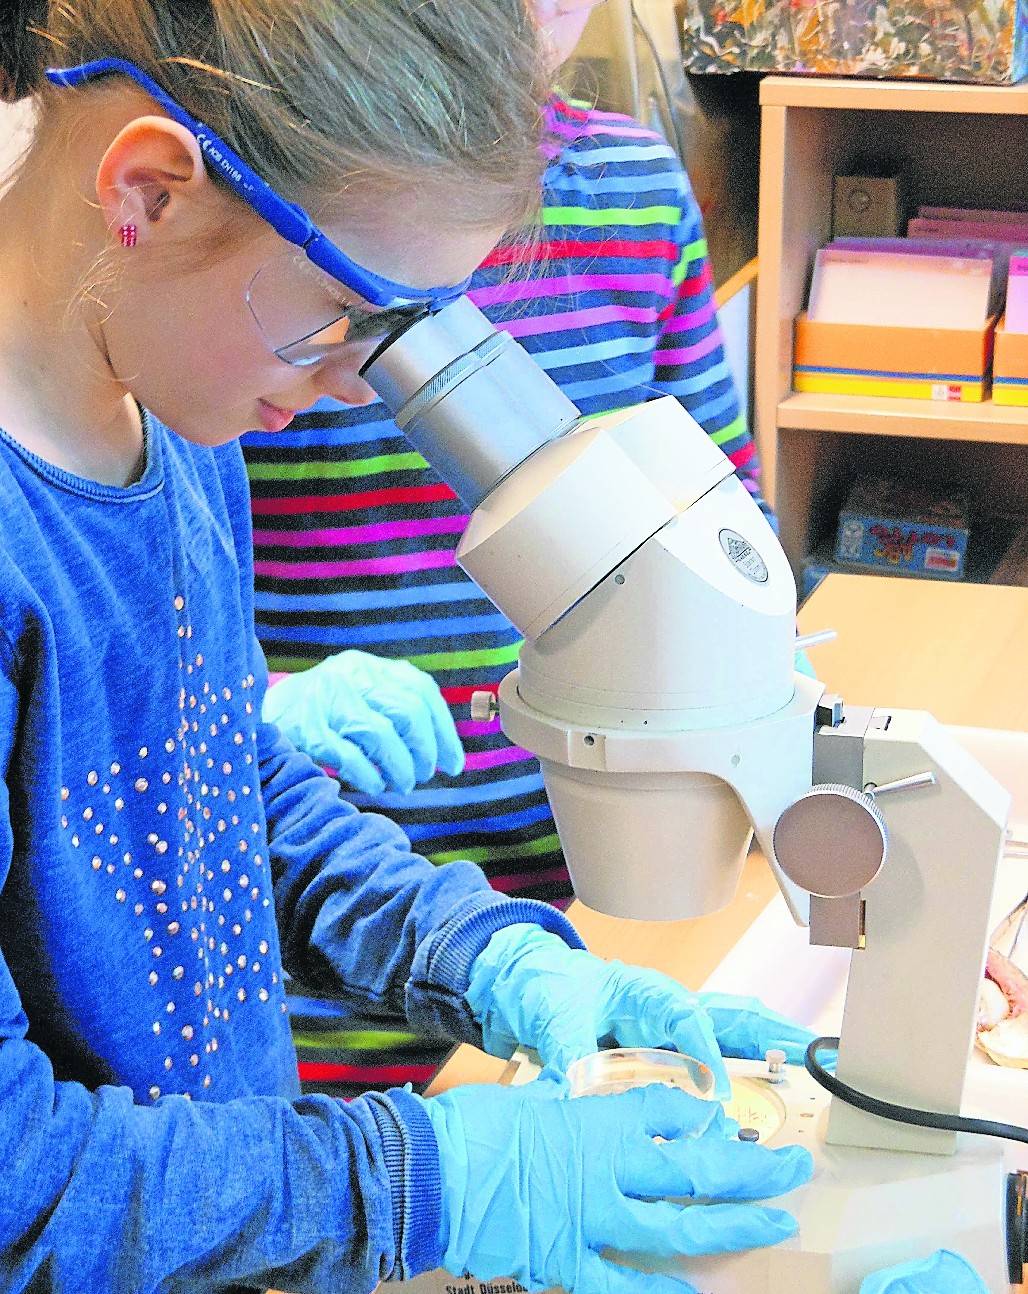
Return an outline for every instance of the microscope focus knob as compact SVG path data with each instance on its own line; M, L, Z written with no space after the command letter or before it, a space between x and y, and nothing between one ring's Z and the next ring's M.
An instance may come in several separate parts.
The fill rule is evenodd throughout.
M493 690L474 690L470 699L470 715L473 720L479 722L488 722L494 720L498 712L497 698Z
M888 841L885 822L871 795L841 784L821 784L813 787L783 812L775 827L773 841L776 858L781 869L790 880L813 895L826 898L841 898L857 894L876 878L887 857Z

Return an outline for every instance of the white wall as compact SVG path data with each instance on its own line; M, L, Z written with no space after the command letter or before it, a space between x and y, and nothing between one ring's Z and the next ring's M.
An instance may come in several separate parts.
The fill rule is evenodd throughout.
M718 311L718 317L722 332L726 357L733 374L742 408L751 414L752 402L750 386L751 370L751 305L755 284L747 284L732 296Z

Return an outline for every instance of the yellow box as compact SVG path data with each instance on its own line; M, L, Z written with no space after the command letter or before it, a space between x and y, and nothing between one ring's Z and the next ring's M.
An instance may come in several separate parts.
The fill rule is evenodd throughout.
M987 379L991 363L995 320L990 318L984 328L967 330L891 327L810 321L805 311L795 320L794 383L795 391L870 396L881 396L953 402L982 402L987 394Z
M1005 330L1005 316L999 322L996 328L994 361L993 366L993 403L1001 405L1028 407L1028 334L1010 333Z

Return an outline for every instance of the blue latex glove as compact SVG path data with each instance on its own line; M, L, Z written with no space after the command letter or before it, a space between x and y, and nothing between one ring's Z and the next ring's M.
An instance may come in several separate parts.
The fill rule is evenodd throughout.
M436 1134L441 1166L443 1267L459 1277L468 1272L479 1278L513 1277L532 1291L556 1286L575 1294L687 1294L693 1287L665 1276L640 1274L601 1258L604 1248L663 1257L730 1252L772 1244L796 1234L795 1219L780 1210L740 1203L784 1193L810 1179L811 1156L799 1146L774 1150L729 1139L720 1106L659 1085L617 1095L567 1100L563 1086L545 1076L522 1087L477 1086L459 1088L424 1102ZM735 1202L680 1206L662 1197L696 1197Z
M267 690L262 712L264 719L277 725L296 747L324 766L336 771L341 781L372 796L387 791L405 794L434 776L436 769L456 777L464 768L464 752L450 712L432 677L405 661L390 660L355 650L345 650L300 673L282 679Z
M802 650L799 650L794 653L794 669L798 672L812 679L816 679L817 675L810 661L806 652Z
M781 1047L790 1059L799 1060L813 1035L765 1009L757 999L695 994L660 972L600 960L587 952L572 950L558 937L529 924L516 924L496 932L474 962L465 998L482 1030L486 1050L507 1057L521 1044L536 1049L545 1064L564 1072L572 1061L594 1052L607 1039L626 1047L666 1047L689 1055L709 1065L715 1076L715 1096L726 1100L731 1088L721 1053L760 1059L769 1047Z
M758 998L716 993L700 993L695 996L712 1021L717 1041L723 1056L762 1060L767 1050L778 1049L784 1051L788 1063L802 1066L807 1048L817 1035L767 1008ZM830 1069L834 1066L835 1052L823 1052L818 1054L821 1063Z
M860 1285L860 1294L988 1294L988 1289L977 1273L961 1255L947 1250L938 1250L927 1259L897 1265L866 1277Z

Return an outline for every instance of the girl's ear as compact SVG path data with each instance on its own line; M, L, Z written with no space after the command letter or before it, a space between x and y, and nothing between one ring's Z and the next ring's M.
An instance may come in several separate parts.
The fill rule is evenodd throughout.
M122 128L106 150L97 171L96 192L109 230L115 239L121 225L135 225L139 243L154 236L157 226L179 226L190 202L202 196L211 183L203 163L200 148L194 136L178 123L160 116L145 116L135 119Z

